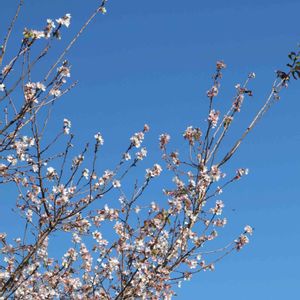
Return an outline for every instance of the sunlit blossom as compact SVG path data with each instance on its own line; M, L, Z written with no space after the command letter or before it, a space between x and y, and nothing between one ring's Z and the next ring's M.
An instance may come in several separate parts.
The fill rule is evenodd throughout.
M97 144L102 145L104 144L104 140L100 132L98 132L98 133L94 135L95 141L96 139Z
M120 188L121 186L121 184L119 180L114 180L112 184L114 188Z
M152 169L146 169L146 178L151 178L159 176L161 174L162 170L161 166L159 164L155 164Z
M160 146L161 149L164 149L169 142L170 140L170 135L166 134L161 134L159 138Z
M63 17L58 19L56 19L56 22L60 25L68 27L70 26L71 16L69 13L67 14Z
M71 121L65 118L63 121L63 126L64 134L69 134L70 132L71 125Z

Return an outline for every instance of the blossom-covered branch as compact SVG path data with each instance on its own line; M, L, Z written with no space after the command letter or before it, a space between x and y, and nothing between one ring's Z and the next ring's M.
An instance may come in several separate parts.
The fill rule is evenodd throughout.
M71 14L53 20L48 18L42 30L24 29L21 45L7 61L6 47L22 5L21 1L4 40L0 63L6 63L0 74L0 105L1 109L0 140L0 181L2 189L13 183L17 192L17 201L10 201L24 230L17 238L5 232L0 233L0 295L1 299L153 299L171 299L175 294L175 286L181 287L182 281L191 279L194 274L207 270L213 271L216 263L234 251L240 251L248 242L254 230L247 224L236 236L215 249L211 246L228 221L223 214L224 203L220 195L226 188L248 174L248 169L243 167L225 174L223 168L237 152L242 142L273 103L279 100L279 94L293 78L299 77L300 54L293 51L289 56L291 61L286 72L278 71L269 96L247 127L241 137L237 137L233 146L225 149L221 147L248 97L253 97L253 92L249 87L256 74L250 73L243 84L236 84L236 94L225 113L219 111L215 100L219 93L225 65L224 61L217 61L211 89L207 91L208 107L205 129L189 126L182 134L187 150L184 154L170 149L171 136L167 133L159 135L158 148L162 154L162 162L149 163L145 171L141 167L141 162L146 160L148 154L145 141L150 128L146 123L138 132L132 134L118 161L108 169L99 169L98 162L101 158L101 150L105 146L103 134L95 130L93 141L83 145L80 151L74 145L76 139L72 129L72 122L65 117L61 122L61 129L55 134L47 130L55 102L76 85L76 81L70 83L71 65L65 58L71 48L98 13L105 14L107 1L103 0L57 59L39 79L33 80L33 70L62 36L64 30L69 29L71 24ZM155 180L159 180L167 171L172 177L172 186L163 190L164 198L150 202L147 193ZM62 258L56 253L49 253L49 244L56 243L61 239L68 242ZM142 169L136 179L133 174L137 166ZM42 51L35 45L41 44Z

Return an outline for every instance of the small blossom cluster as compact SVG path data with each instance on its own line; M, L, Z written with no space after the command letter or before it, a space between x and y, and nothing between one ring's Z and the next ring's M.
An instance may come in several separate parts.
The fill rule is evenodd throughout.
M137 132L139 133L135 133L130 139L131 142L134 147L139 148L144 139L144 132Z
M224 61L217 61L216 64L216 68L217 70L221 70L226 68L226 63L225 65Z
M252 91L247 89L248 88L243 87L239 84L238 83L235 87L237 91L237 95L234 100L233 105L234 112L235 111L240 112L241 107L243 103L245 96L246 93L249 96L253 96L253 95Z
M161 149L165 149L167 144L169 143L170 139L170 135L166 134L161 134L159 138L160 148Z
M65 118L63 121L63 128L64 134L68 135L70 133L71 125L71 121Z
M146 158L147 154L147 150L146 147L142 147L144 148L140 148L142 149L136 153L136 159L139 160L144 160L142 159ZM128 156L127 157L128 159Z
M221 200L217 200L216 203L215 207L210 210L211 213L215 215L221 215L222 213L223 207L224 209L224 204Z
M17 158L22 161L26 161L31 162L31 159L28 153L27 153L29 149L35 145L35 141L32 137L24 136L23 136L16 140L15 140L11 147L12 149L16 151Z
M47 23L44 29L45 30L39 30L29 29L25 28L23 32L24 41L42 39L42 38L49 39L52 35L58 38L60 38L59 32L57 29L54 33L55 26L56 28L55 24L52 19L47 19ZM67 13L64 17L57 19L56 20L56 21L59 26L63 26L68 27L70 26L71 15Z
M158 164L154 164L153 168L151 169L146 169L146 178L152 178L157 177L161 174L162 170L161 166Z
M191 126L189 126L185 131L183 135L184 139L188 140L190 145L194 145L195 142L200 140L202 133L200 129L198 128L194 128Z
M210 172L209 173L210 176L212 181L215 182L215 181L219 181L221 177L225 177L225 174L222 174L220 170L217 165L213 165L211 168Z
M58 74L62 77L69 77L71 76L70 72L70 68L68 64L68 61L64 61L62 65L63 66L60 66L57 70Z
M94 135L94 137L96 141L97 144L102 146L104 144L104 140L100 132L98 132L98 133Z
M249 171L249 169L245 168L247 169L243 168L241 168L237 170L236 173L235 179L239 179L244 176L247 175L248 175Z
M24 84L24 93L25 101L28 102L33 102L37 103L37 92L40 91L45 91L46 89L45 85L39 82L35 83L31 82Z
M68 28L70 26L71 16L69 13L64 16L58 19L56 19L56 21L60 26L64 26Z
M219 113L219 111L215 111L214 109L210 111L208 119L211 123L212 124L212 128L215 128L217 125L219 118L220 111Z
M207 91L207 97L211 99L217 96L219 92L218 87L214 85L211 89Z

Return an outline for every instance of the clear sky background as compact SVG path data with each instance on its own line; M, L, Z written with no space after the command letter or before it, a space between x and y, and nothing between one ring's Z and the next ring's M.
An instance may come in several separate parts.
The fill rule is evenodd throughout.
M255 71L256 78L251 85L255 96L248 100L233 133L238 135L265 99L269 91L277 69L282 69L288 61L287 55L300 41L299 21L300 1L296 0L209 1L193 0L186 1L178 0L148 1L138 0L110 0L107 5L108 15L98 17L67 57L72 65L72 79L79 79L79 85L58 104L51 129L65 117L71 119L78 143L92 138L95 132L100 131L104 136L103 164L109 167L126 147L131 134L139 130L146 121L152 128L146 142L151 154L147 162L150 166L160 155L157 144L158 134L168 131L172 137L171 147L180 149L184 146L180 135L188 125L203 127L207 108L206 90L210 87L216 59L223 59L229 67L224 72L221 92L216 101L222 108L230 105L235 92L234 85L243 82L249 72ZM233 171L237 167L249 167L250 175L223 193L222 198L226 205L225 213L229 222L228 227L221 233L224 244L238 234L247 223L255 227L255 233L249 245L239 253L235 253L218 264L214 273L206 272L194 277L192 281L184 284L178 295L177 300L194 299L240 299L245 300L260 299L269 300L298 299L300 294L300 228L299 224L300 142L299 114L300 110L300 81L291 83L289 89L283 91L282 98L269 112L243 145L231 165ZM46 18L56 18L67 13L72 13L72 23L69 30L64 30L62 45L68 41L99 2L94 0L25 0L23 15L18 24L19 35L24 26L37 29L43 28ZM0 0L0 34L3 34L8 18L15 10L16 0ZM161 192L156 190L155 198L159 199ZM16 41L22 39L20 34Z

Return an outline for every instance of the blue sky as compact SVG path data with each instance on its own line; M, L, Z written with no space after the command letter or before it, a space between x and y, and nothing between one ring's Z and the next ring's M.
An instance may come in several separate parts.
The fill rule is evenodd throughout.
M172 147L181 149L183 145L181 134L188 125L203 126L207 107L206 91L211 85L211 78L216 60L223 59L229 67L224 71L221 93L216 102L223 108L230 104L235 92L234 85L244 80L248 73L254 71L257 77L251 84L255 96L248 101L233 132L238 135L267 96L274 78L274 71L284 67L287 62L287 54L300 43L299 26L300 1L287 1L231 1L168 0L160 1L117 1L109 0L107 15L98 17L67 57L72 65L72 79L79 79L79 85L57 105L55 117L59 122L65 117L71 119L78 143L92 138L95 132L101 131L104 136L106 150L103 150L103 162L108 168L125 148L132 133L138 131L146 121L152 128L146 142L151 154L148 161L150 166L160 156L156 141L161 132L169 132L172 137ZM245 142L231 164L233 170L237 167L249 167L250 175L222 195L227 208L225 210L229 223L222 236L224 242L229 241L247 224L253 225L255 232L250 244L241 252L228 257L216 266L216 271L203 273L183 285L178 295L177 300L192 299L264 299L269 300L296 299L300 292L300 243L299 208L300 130L299 126L300 96L299 82L291 82L289 89L283 91L282 98L269 112ZM56 18L68 12L72 14L72 25L64 34L61 47L76 31L99 1L59 0L44 1L27 0L24 6L24 12L18 24L17 33L26 25L31 28L43 28L45 18ZM4 25L15 9L16 1L2 0L0 14L0 35L4 32ZM160 191L155 191L158 198Z

